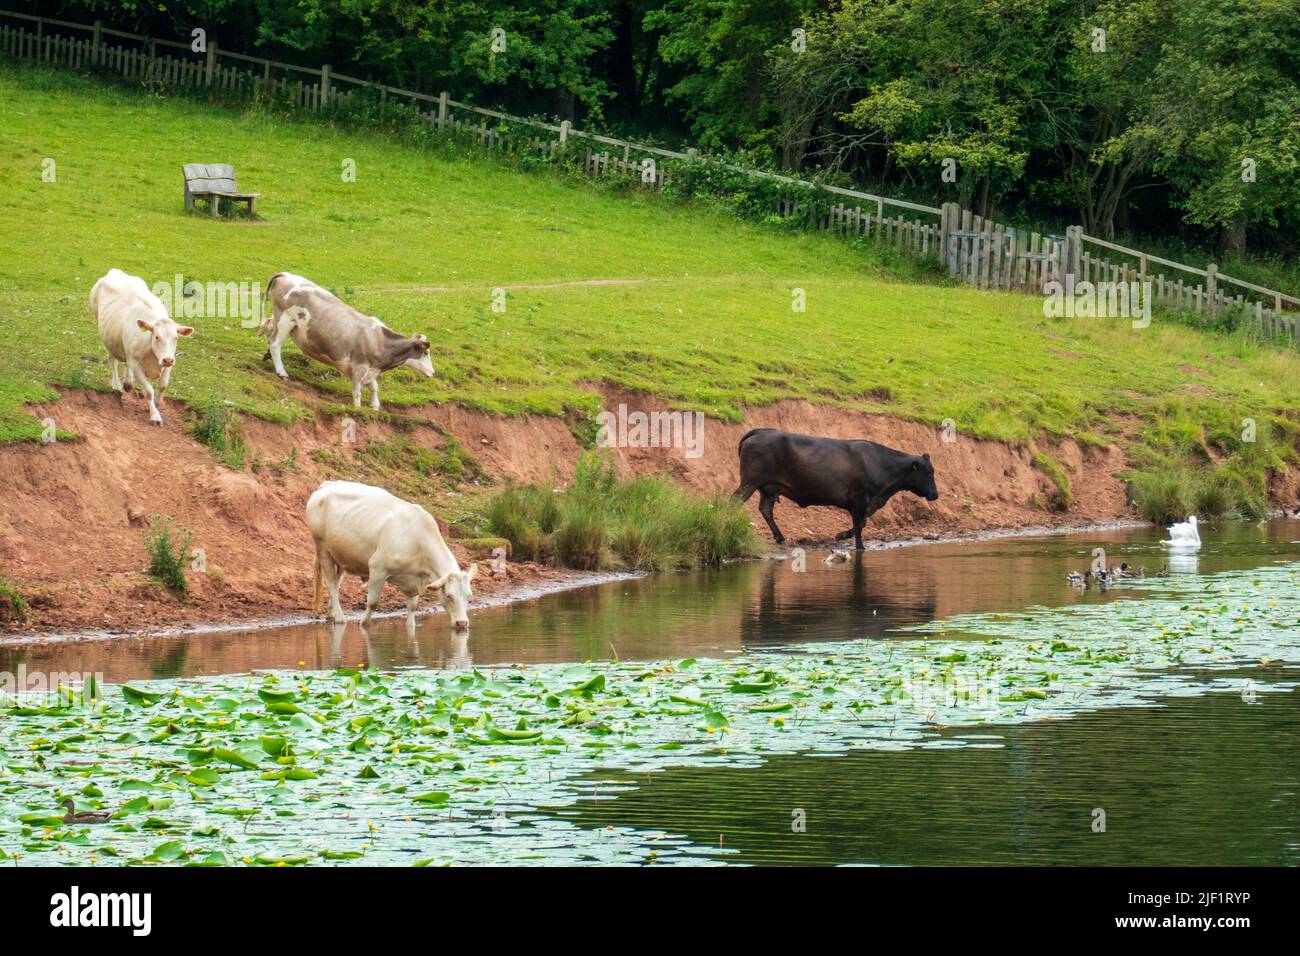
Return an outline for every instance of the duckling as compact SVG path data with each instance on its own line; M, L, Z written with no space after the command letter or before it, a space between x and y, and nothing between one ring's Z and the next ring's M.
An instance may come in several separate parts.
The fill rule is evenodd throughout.
M830 565L841 563L847 563L850 559L850 553L847 551L832 550L829 555L825 558L823 563Z
M1067 581L1071 586L1081 588L1086 588L1088 584L1088 577L1087 573L1069 572L1067 576Z
M1154 576L1163 578L1169 576L1169 569L1167 563L1160 571L1155 573Z
M110 811L86 811L76 812L75 804L72 799L63 800L61 805L67 809L63 819L64 824L98 824L108 822L112 815Z

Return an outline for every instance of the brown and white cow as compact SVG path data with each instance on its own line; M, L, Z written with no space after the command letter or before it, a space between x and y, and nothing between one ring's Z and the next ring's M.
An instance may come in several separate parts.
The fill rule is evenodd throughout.
M471 582L478 568L473 564L464 572L442 538L436 521L423 507L400 499L380 488L356 482L326 480L309 498L306 510L307 523L315 539L313 614L319 611L322 601L322 581L332 598L328 618L336 622L344 619L338 593L342 576L348 572L368 579L367 607L361 624L366 627L379 603L385 583L391 583L407 597L407 629L413 633L418 599L427 590L436 591L455 631L468 630L468 602L472 594Z
M379 410L378 380L380 373L405 366L431 378L435 373L429 356L430 342L425 335L400 335L374 316L368 316L344 303L331 293L305 278L287 272L277 274L270 279L265 293L272 303L272 313L264 318L259 331L266 338L276 374L287 379L281 356L282 345L290 335L305 354L340 371L352 384L353 405L360 406L362 386L371 385L371 408Z
M90 294L90 302L101 340L109 354L112 388L119 393L130 389L137 381L148 398L151 423L162 425L163 421L158 407L168 386L175 363L178 337L193 335L193 327L179 325L170 318L163 303L140 278L113 268L95 283ZM125 366L124 379L119 373L119 363Z

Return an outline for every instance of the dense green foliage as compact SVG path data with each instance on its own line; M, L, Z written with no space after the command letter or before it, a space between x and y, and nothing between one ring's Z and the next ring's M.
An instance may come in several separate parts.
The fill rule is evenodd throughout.
M409 0L68 0L62 13L188 41L192 27L203 27L227 49L257 52L430 92L446 89L462 99L577 120L585 127L612 126L640 137L664 136L721 151L742 151L755 161L939 201L956 198L983 212L1056 226L1077 222L1104 239L1132 231L1238 255L1247 245L1294 261L1300 214L1300 0L617 0Z
M490 532L511 542L513 558L593 570L615 568L642 570L689 569L714 566L720 562L757 553L760 548L745 511L732 498L720 497L710 500L695 497L667 478L643 476L624 481L617 478L613 461L590 453L579 460L572 484L559 491L546 484L512 485L497 493L484 508Z

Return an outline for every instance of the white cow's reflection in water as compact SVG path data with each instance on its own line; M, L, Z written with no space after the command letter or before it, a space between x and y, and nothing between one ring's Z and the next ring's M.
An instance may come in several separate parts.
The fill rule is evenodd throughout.
M443 653L430 655L421 649L417 634L420 627L413 621L406 621L406 659L410 666L434 666L449 669L467 669L473 665L473 659L469 652L469 629L453 629L449 635ZM350 627L356 627L361 636L367 662L374 667L392 666L392 647L385 648L382 634L375 634L373 628L368 628L359 623L337 622L329 624L330 632L329 666L334 667L344 666L350 662L344 655L344 640Z

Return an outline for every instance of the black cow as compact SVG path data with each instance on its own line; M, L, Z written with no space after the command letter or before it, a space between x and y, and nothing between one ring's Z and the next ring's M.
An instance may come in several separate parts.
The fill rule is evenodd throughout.
M907 490L932 502L938 498L933 469L928 454L913 456L867 440L845 440L807 436L763 428L750 430L739 442L741 483L734 496L744 502L757 490L761 493L759 508L778 545L785 541L773 518L773 508L779 497L785 496L802 508L817 505L843 508L851 513L853 527L836 535L836 541L854 537L857 549L863 549L861 534L866 519L880 509L896 493Z

